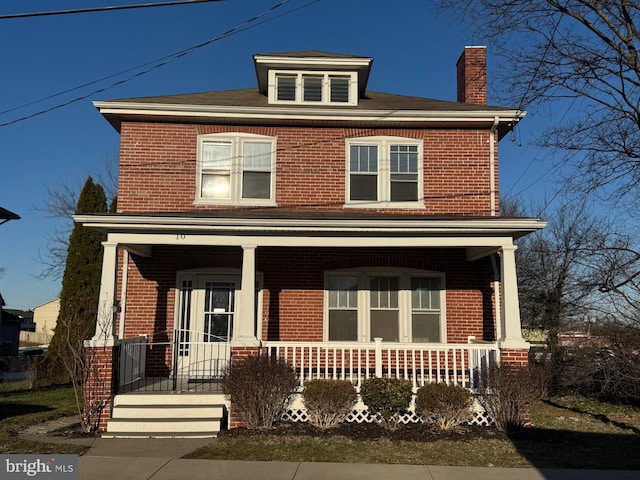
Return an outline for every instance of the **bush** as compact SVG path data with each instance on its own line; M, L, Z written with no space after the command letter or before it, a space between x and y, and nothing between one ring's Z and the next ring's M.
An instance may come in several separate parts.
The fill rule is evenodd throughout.
M310 423L317 427L324 429L333 427L341 423L351 410L357 398L357 394L353 386L349 381L337 380L322 380L318 379L306 383L302 394Z
M396 378L370 378L363 381L361 386L360 393L363 401L370 411L380 415L386 427L391 428L395 428L398 424L400 415L404 413L409 408L412 396L412 385L410 381Z
M592 345L583 348L565 349L565 379L565 385L584 395L604 401L640 406L640 327L633 325L605 324L599 328Z
M262 355L256 355L232 362L230 366L223 374L221 383L224 394L230 399L232 406L246 423L248 428L270 428L280 419L287 405L287 401L296 385L297 379L294 369L283 360Z
M436 423L441 430L448 430L456 427L461 424L469 421L472 416L471 412L472 396L469 391L461 387L453 385L448 385L444 383L434 383L425 385L418 390L416 396L416 412L420 413L426 420Z
M494 420L498 429L504 432L509 432L517 430L523 427L528 423L530 406L533 401L540 398L539 372L532 367L526 366L504 365L494 365L483 378L481 393L481 401L489 414Z

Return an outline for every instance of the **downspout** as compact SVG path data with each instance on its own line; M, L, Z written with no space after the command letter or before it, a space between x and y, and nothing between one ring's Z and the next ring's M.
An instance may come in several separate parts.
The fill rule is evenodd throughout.
M493 282L494 293L494 297L496 325L496 341L500 341L502 338L502 324L503 322L501 306L501 297L502 293L500 289L500 271L496 259L496 254L490 255L491 263L493 274L494 281Z
M122 279L119 314L120 314L119 322L118 337L120 339L124 338L125 324L125 319L126 299L128 283L129 255L129 251L123 248L123 268Z
M496 216L497 212L496 191L495 187L496 171L495 165L496 161L495 154L495 133L498 127L499 123L499 117L495 116L493 124L490 131L490 140L489 138L490 146L490 216Z

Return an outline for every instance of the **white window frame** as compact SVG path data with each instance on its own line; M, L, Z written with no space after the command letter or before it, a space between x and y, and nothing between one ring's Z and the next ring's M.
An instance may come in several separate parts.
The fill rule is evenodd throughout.
M310 71L280 70L269 70L268 93L268 104L310 105L356 106L358 103L358 81L356 72L326 71ZM348 102L331 102L331 80L334 76L349 79L348 98ZM318 77L322 78L322 99L319 101L304 101L304 78L307 77ZM278 100L278 76L295 77L295 100Z
M350 138L346 140L346 150L345 207L371 208L424 209L424 143L422 139L388 136L373 136L367 137ZM391 157L390 152L391 146L417 146L417 199L409 201L391 201ZM351 146L377 146L378 156L377 187L377 200L351 200Z
M268 205L272 206L276 205L275 197L276 189L276 154L277 146L275 137L237 132L206 134L198 136L197 143L196 193L194 204L199 205ZM230 143L231 147L230 192L229 198L220 198L206 197L202 195L202 178L204 173L202 157L203 153L203 145L207 142L213 142ZM242 189L244 168L243 153L244 144L253 142L266 143L271 144L270 185L270 193L269 198L244 198Z
M412 343L412 320L411 281L412 277L426 277L439 279L440 285L440 321L439 325L440 331L440 341L428 343L447 343L446 316L446 286L444 273L415 269L375 268L367 269L342 269L326 271L324 280L323 333L324 341L345 343L354 341L367 343L371 342L370 319L370 278L381 276L390 277L394 276L399 277L398 303L399 307L399 324L398 343ZM357 316L358 320L357 335L357 340L329 340L329 280L330 276L353 276L358 278Z

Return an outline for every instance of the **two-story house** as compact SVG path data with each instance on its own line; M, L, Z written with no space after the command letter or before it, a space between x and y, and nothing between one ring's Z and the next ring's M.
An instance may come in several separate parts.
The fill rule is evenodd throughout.
M117 434L205 434L192 425L155 420L153 427L125 419L147 415L127 402L148 406L141 390L169 391L166 411L214 389L221 370L231 361L260 352L285 358L299 373L301 386L310 378L345 378L357 383L372 375L410 378L416 386L440 380L473 388L479 372L493 361L526 364L528 345L521 336L513 240L544 227L538 219L499 216L498 143L525 115L517 109L487 106L485 47L466 47L457 64L457 102L367 91L373 58L313 51L254 55L257 88L95 102L95 106L121 135L117 214L79 215L74 220L106 234L96 335L88 344L94 373L88 384L88 399L104 399L101 426ZM174 412L165 417L188 416Z

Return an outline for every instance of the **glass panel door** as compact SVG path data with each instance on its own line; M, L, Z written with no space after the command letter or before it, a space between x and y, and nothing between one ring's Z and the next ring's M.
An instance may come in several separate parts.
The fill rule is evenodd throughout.
M183 299L189 297L189 302L182 302L180 328L178 335L180 343L177 347L177 375L188 382L217 378L230 361L230 343L233 333L234 319L236 311L236 300L240 283L239 277L220 275L198 275L193 283L193 290L182 289L181 295ZM183 320L189 318L188 322Z

